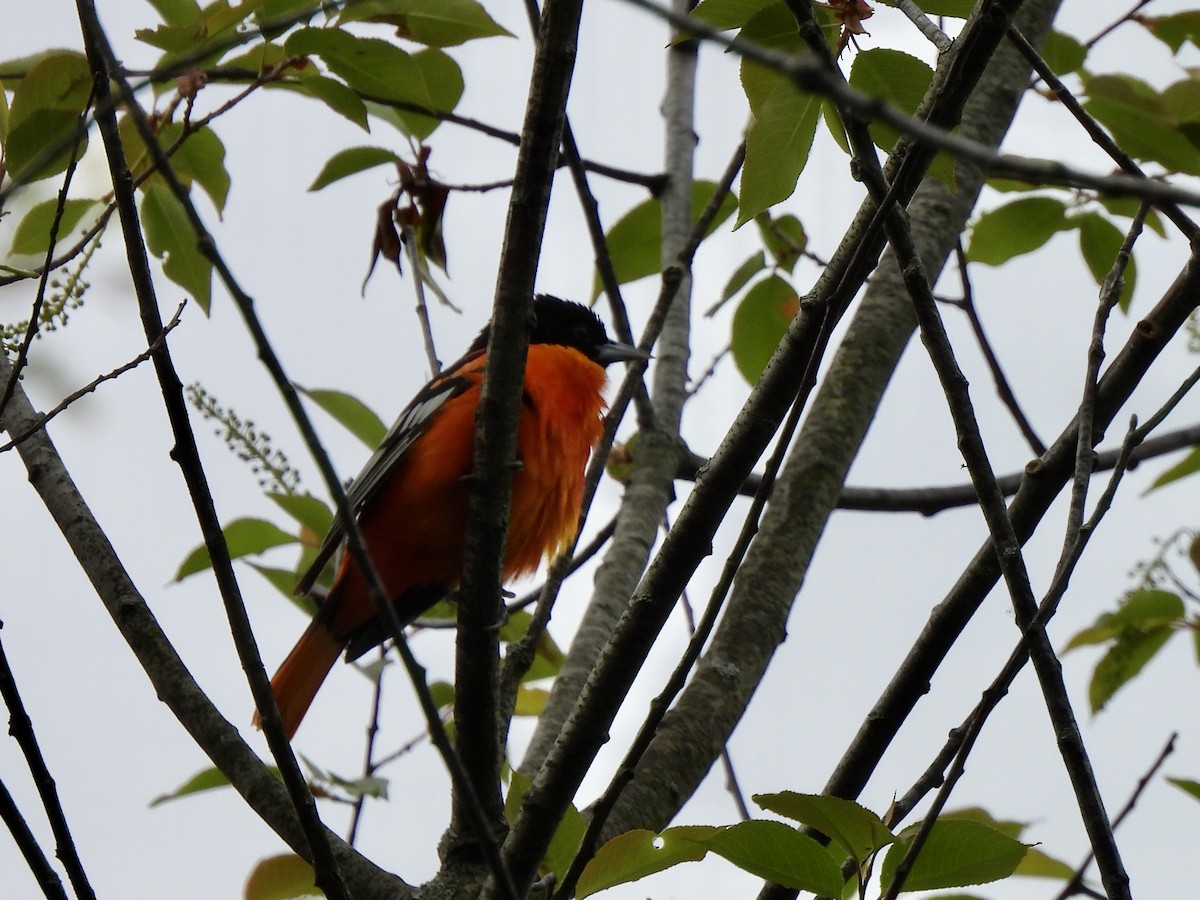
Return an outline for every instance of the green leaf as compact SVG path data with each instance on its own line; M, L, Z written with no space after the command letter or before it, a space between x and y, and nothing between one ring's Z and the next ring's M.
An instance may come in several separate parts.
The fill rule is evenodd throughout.
M182 206L167 186L158 179L153 179L144 184L141 210L147 245L151 252L162 261L164 274L190 294L207 315L211 302L211 284L212 264L199 251L195 232Z
M819 95L802 93L785 80L780 79L777 88L763 101L754 115L746 135L746 154L739 186L739 212L735 229L793 194L800 175L807 164L822 106L822 99Z
M57 199L50 199L36 205L27 211L17 226L13 235L10 252L16 254L44 254L50 246L50 230L58 204ZM95 199L69 199L65 202L57 233L58 243L64 242L86 214L101 202Z
M328 532L333 520L333 513L327 504L321 500L308 494L289 494L277 492L270 492L266 495L297 522L319 539Z
M586 830L586 824L581 814L573 804L568 804L564 817L559 823L542 862L543 866L551 871L560 881L567 871L578 849ZM515 821L522 801L530 786L530 780L518 771L513 770L508 792L505 798L505 817L510 824Z
M1065 203L1055 198L1047 197L1030 197L1017 200L983 214L973 227L967 257L970 261L997 266L1016 256L1031 252L1043 246L1057 233L1067 227Z
M297 386L298 390L314 402L372 450L379 446L386 435L387 429L382 420L361 401L348 393L327 389L309 389Z
M1070 218L1070 223L1075 225L1079 231L1080 250L1087 266L1097 284L1101 287L1111 271L1124 239L1124 233L1099 213L1086 212ZM1131 255L1124 269L1122 290L1118 301L1122 310L1127 311L1131 302L1137 274L1135 261Z
M921 10L930 16L947 16L964 19L970 16L975 6L975 0L918 0L917 4ZM886 5L895 6L894 0L882 0Z
M726 284L721 294L719 305L730 299L740 291L752 278L766 267L764 251L759 250L744 261L735 271Z
M915 112L931 83L933 71L926 63L904 52L885 48L873 48L857 54L848 81L850 86L871 97L884 101L910 115ZM878 147L889 153L900 135L894 129L880 122L873 122L870 126L872 137Z
M765 247L769 251L776 266L790 273L807 247L808 238L802 223L796 216L789 214L773 218L765 212L755 217L755 222L758 227Z
M194 775L173 791L158 795L150 801L149 807L154 808L167 802L191 795L229 786L229 780L220 770L214 767L210 767L202 770Z
M776 2L776 0L701 0L690 13L693 18L715 29L723 31L742 27L757 13Z
M461 97L464 87L461 72L455 61L439 50L430 48L411 55L383 39L358 37L338 28L303 28L290 35L285 43L285 50L292 55L316 55L352 88L371 101L367 106L414 138L426 138L439 124L437 118L387 107L385 101L398 101L437 111L452 111Z
M474 0L354 0L347 4L338 20L339 24L348 21L369 21L394 25L400 37L428 46L439 47L456 46L475 39L502 36L512 37L511 32L501 26Z
M1179 123L1170 113L1159 95L1151 87L1129 76L1119 75L1104 75L1084 79L1088 97L1083 106L1112 133L1113 137L1130 155L1139 160L1157 162L1169 170L1195 175L1200 173L1200 151L1179 128Z
M253 569L261 575L289 601L310 617L315 615L318 607L315 601L309 596L296 596L295 589L298 579L296 570L264 566L253 563L246 563Z
M1176 481L1200 471L1200 447L1196 447L1179 462L1162 473L1156 478L1147 491L1153 490Z
M260 860L251 871L244 889L243 900L292 900L296 898L310 896L323 897L324 893L315 885L315 874L311 865L295 854L284 854Z
M662 208L660 199L652 198L639 204L624 215L606 233L606 242L611 262L619 284L624 284L662 271ZM711 198L716 188L715 182L697 181L693 185L692 197L693 223L697 220ZM726 195L706 234L710 234L732 214L737 200L730 195ZM603 289L598 273L593 284L593 300Z
M1068 881L1074 877L1075 871L1074 866L1050 856L1035 846L1028 849L1025 856L1015 869L1013 874L1018 876L1031 877L1050 878Z
M779 793L754 795L753 799L762 808L814 828L839 845L857 861L863 861L876 851L894 841L895 837L876 814L852 801L842 798L824 795L802 794L788 791Z
M547 631L543 631L537 646L532 664L521 679L524 683L555 677L559 674L566 657ZM500 640L507 643L513 643L524 637L532 620L532 616L526 610L516 610L511 613L499 632Z
M763 820L749 820L720 831L707 840L708 848L747 872L788 888L809 891L819 895L840 896L843 881L838 863L828 849L809 836L783 823Z
M1167 777L1165 780L1175 786L1189 795L1194 799L1200 801L1200 781L1174 777Z
M192 21L200 15L200 6L193 0L148 0L166 24L180 25Z
M1099 197L1099 204L1112 215L1133 219L1142 203L1136 198L1132 197ZM1145 224L1161 237L1166 237L1166 230L1161 218L1156 210L1149 209L1145 217Z
M1149 16L1135 16L1134 20L1141 24L1153 35L1168 46L1173 53L1178 53L1184 43L1189 41L1195 46L1200 46L1197 39L1200 34L1200 11L1191 10L1171 15L1155 17Z
M352 122L364 130L369 132L368 112L366 104L353 90L341 82L315 73L304 75L291 85L294 89L306 94L324 103L328 108Z
M1041 50L1041 55L1054 73L1063 76L1077 71L1082 68L1087 56L1087 48L1074 38L1059 31L1050 31Z
M969 820L939 819L933 826L903 885L905 891L944 889L992 882L1011 876L1029 849L1019 841L986 824ZM890 887L899 864L907 852L918 826L904 830L897 842L889 849L881 868L881 885L885 891Z
M700 860L707 854L707 848L695 840L716 832L715 828L692 827L688 828L669 828L657 835L653 831L638 829L615 837L600 847L581 873L576 889L577 900L614 886L635 881L683 862Z
M170 158L172 169L189 185L193 181L201 186L219 213L223 211L231 184L231 178L225 166L225 149L217 134L207 127L193 131ZM164 149L171 147L182 133L182 125L173 124L163 128L159 135L159 142Z
M1092 626L1082 630L1072 637L1062 652L1067 653L1081 646L1095 645L1117 639L1128 630L1143 631L1179 623L1184 615L1183 601L1175 593L1154 589L1141 589L1127 593L1117 610L1100 615Z
M327 161L314 181L309 187L308 191L317 191L341 179L377 166L397 163L401 162L401 158L393 152L384 148L365 146L347 148L337 153Z
M1174 628L1164 625L1145 629L1130 628L1123 630L1109 650L1096 665L1089 686L1089 700L1093 714L1101 711L1118 690L1135 677L1176 632Z
M799 308L799 298L794 288L781 277L774 275L755 284L742 299L734 316L732 325L731 348L737 367L749 384L756 383Z
M544 710L549 696L549 691L543 688L531 687L523 684L518 686L514 706L514 715L518 716L535 717L540 716Z
M740 68L740 77L751 111L751 121L746 134L747 152L739 185L739 213L735 228L754 218L757 214L792 195L798 179L806 164L823 102L821 97L799 91L784 75L744 59ZM739 36L748 41L789 54L805 54L809 52L799 35L794 18L781 2L757 11L745 24Z
M7 95L3 81L0 79L0 147L3 147L7 141L10 128L10 124L9 107Z
M8 114L8 133L5 151L7 171L15 183L28 183L55 175L65 170L70 159L72 145L78 140L77 158L82 156L87 146L86 132L76 134L80 116L90 96L92 81L86 59L80 53L57 51L40 58L16 85Z
M234 520L222 529L230 556L234 559L263 552L274 547L297 542L296 536L287 533L270 521L250 517ZM189 554L176 573L173 580L180 581L186 577L211 567L211 560L205 545L200 545Z

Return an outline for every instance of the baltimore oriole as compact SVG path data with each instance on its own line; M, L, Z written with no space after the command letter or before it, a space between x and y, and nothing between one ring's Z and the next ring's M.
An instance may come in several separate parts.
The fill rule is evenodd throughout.
M398 418L348 490L348 499L374 564L402 622L409 623L458 586L462 566L476 413L484 370L489 327L485 327L461 359L422 388ZM647 358L639 349L612 341L598 317L584 306L541 294L535 298L517 437L519 468L514 475L509 528L502 571L506 581L533 572L545 555L561 553L576 533L587 457L601 436L607 364ZM349 553L343 553L330 589L315 616L270 682L290 739L337 658L344 651L349 662L388 639L387 630L376 614L363 574ZM296 594L310 593L325 564L344 543L345 524L336 518L315 559L297 585Z

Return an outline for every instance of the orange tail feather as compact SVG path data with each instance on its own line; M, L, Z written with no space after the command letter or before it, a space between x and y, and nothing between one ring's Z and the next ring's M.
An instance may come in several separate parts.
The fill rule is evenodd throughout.
M314 621L308 627L271 680L271 686L281 713L285 730L289 739L293 737L323 682L345 646L323 622ZM254 717L254 725L261 728L257 712Z

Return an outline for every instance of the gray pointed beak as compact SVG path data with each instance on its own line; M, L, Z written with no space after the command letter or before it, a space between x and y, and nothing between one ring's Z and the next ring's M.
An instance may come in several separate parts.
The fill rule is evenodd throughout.
M651 354L631 345L612 341L598 348L595 359L604 366L619 362L626 362L645 361L651 358Z

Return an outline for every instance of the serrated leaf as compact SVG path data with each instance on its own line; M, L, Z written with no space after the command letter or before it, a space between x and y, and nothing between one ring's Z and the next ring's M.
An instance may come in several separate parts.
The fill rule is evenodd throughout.
M853 63L848 81L850 86L872 98L884 101L910 115L915 112L928 89L933 75L932 69L921 60L901 51L884 48L872 48L858 54ZM879 122L873 122L869 127L876 146L889 153L900 135L894 128Z
M1123 149L1136 159L1157 162L1169 170L1190 174L1200 174L1200 151L1179 128L1179 124L1165 107L1160 97L1151 87L1129 76L1119 75L1106 75L1084 79L1089 98L1084 103L1085 109L1104 125Z
M577 900L614 886L635 881L683 862L701 860L706 854L708 848L692 839L719 829L669 828L659 834L643 829L627 832L612 839L600 847L581 873L576 889Z
M381 419L361 401L347 393L329 389L308 389L297 385L297 389L315 403L372 450L378 447L386 436L387 428Z
M606 233L606 244L618 283L624 284L662 271L662 208L660 199L652 198L639 204L622 216ZM697 181L693 184L692 199L692 221L696 221L707 205L716 188L715 182ZM710 234L732 214L737 201L730 195L726 195L706 234ZM593 285L593 300L604 289L597 273Z
M173 791L159 795L152 799L148 805L153 808L167 802L191 795L230 786L229 780L220 770L214 767L210 767L202 770L194 775Z
M1078 228L1081 254L1097 285L1102 286L1111 271L1124 240L1123 232L1098 213L1086 212L1069 219ZM1130 305L1137 275L1135 260L1130 255L1122 274L1123 284L1118 303L1122 310L1127 311Z
M731 349L737 367L748 383L755 384L799 308L799 298L794 288L781 277L774 275L755 284L742 299L732 320Z
M222 529L231 559L262 553L271 548L297 542L296 536L289 534L268 520L247 517L232 521ZM173 579L179 581L186 577L211 567L211 561L206 546L200 545L192 551L180 566Z
M1149 487L1147 492L1179 480L1200 471L1200 447L1194 449L1178 463L1172 466L1159 475Z
M933 826L902 886L905 891L945 889L993 882L1011 876L1029 848L1024 844L983 823L967 820L939 819ZM906 854L916 830L915 826L904 831L886 854L881 870L881 885L885 891L891 886L897 867Z
M994 266L1000 265L1016 256L1031 252L1045 245L1054 235L1068 226L1065 215L1066 209L1062 201L1049 197L1029 197L1016 200L983 214L973 227L967 255L968 260Z
M167 186L155 178L143 185L142 218L147 246L153 254L161 260L164 274L190 294L207 316L211 303L211 284L212 264L199 251L195 232L183 208Z
M38 204L27 211L18 224L13 235L10 252L16 254L45 254L50 244L50 230L58 205L57 199L51 199ZM63 242L89 211L101 203L95 199L68 199L64 205L57 232L57 242Z
M762 808L814 828L839 845L856 861L863 861L876 851L894 841L895 837L875 813L850 800L826 795L802 794L788 791L779 793L754 795L753 799Z
M207 127L192 131L170 158L171 167L187 183L196 182L209 197L219 213L224 209L231 183L231 178L225 166L225 149L217 134ZM173 145L182 133L182 126L173 124L166 127L159 133L159 141L165 150Z
M54 51L38 58L16 84L8 111L8 132L5 151L6 168L14 182L27 183L55 175L65 170L70 159L72 145L78 140L77 157L81 157L87 148L87 132L76 134L79 118L90 96L92 83L90 71L83 54L67 51Z
M367 21L395 25L399 37L432 47L456 46L475 39L503 36L512 37L511 32L501 26L474 0L354 0L345 7L338 21Z
M1147 630L1177 623L1184 617L1184 605L1179 596L1168 591L1153 589L1141 589L1127 593L1117 610L1101 614L1094 624L1072 636L1063 652L1069 652L1081 646L1094 645L1116 639L1127 630Z
M1157 626L1143 630L1131 628L1122 631L1112 646L1096 665L1089 686L1089 701L1093 714L1101 711L1116 693L1139 673L1176 632L1170 626Z
M809 836L783 823L764 820L749 820L721 830L706 841L709 849L751 874L788 888L808 891L821 896L838 896L841 892L843 881L838 863L828 849Z
M746 134L746 156L739 184L739 209L735 230L769 208L791 196L808 159L823 103L822 96L799 91L788 78L745 60L741 69L742 84L751 107L752 119ZM775 14L772 7L754 20L772 21ZM794 20L791 24L791 40L782 43L798 41ZM779 44L781 40L767 36L768 43ZM773 27L759 24L759 28Z
M398 163L402 161L397 154L384 148L365 146L347 148L337 153L326 162L308 190L317 191L341 179L377 166Z
M295 854L284 854L260 860L251 871L244 889L244 900L295 900L295 898L311 896L322 897L323 893L315 884L315 874L311 865Z
M285 43L286 52L293 55L317 55L337 75L366 100L376 101L367 106L414 138L425 139L437 126L440 121L427 115L386 107L386 101L400 101L431 110L447 112L454 109L462 95L463 85L461 71L455 61L439 50L430 48L411 55L383 39L357 37L339 28L303 28L290 35Z

